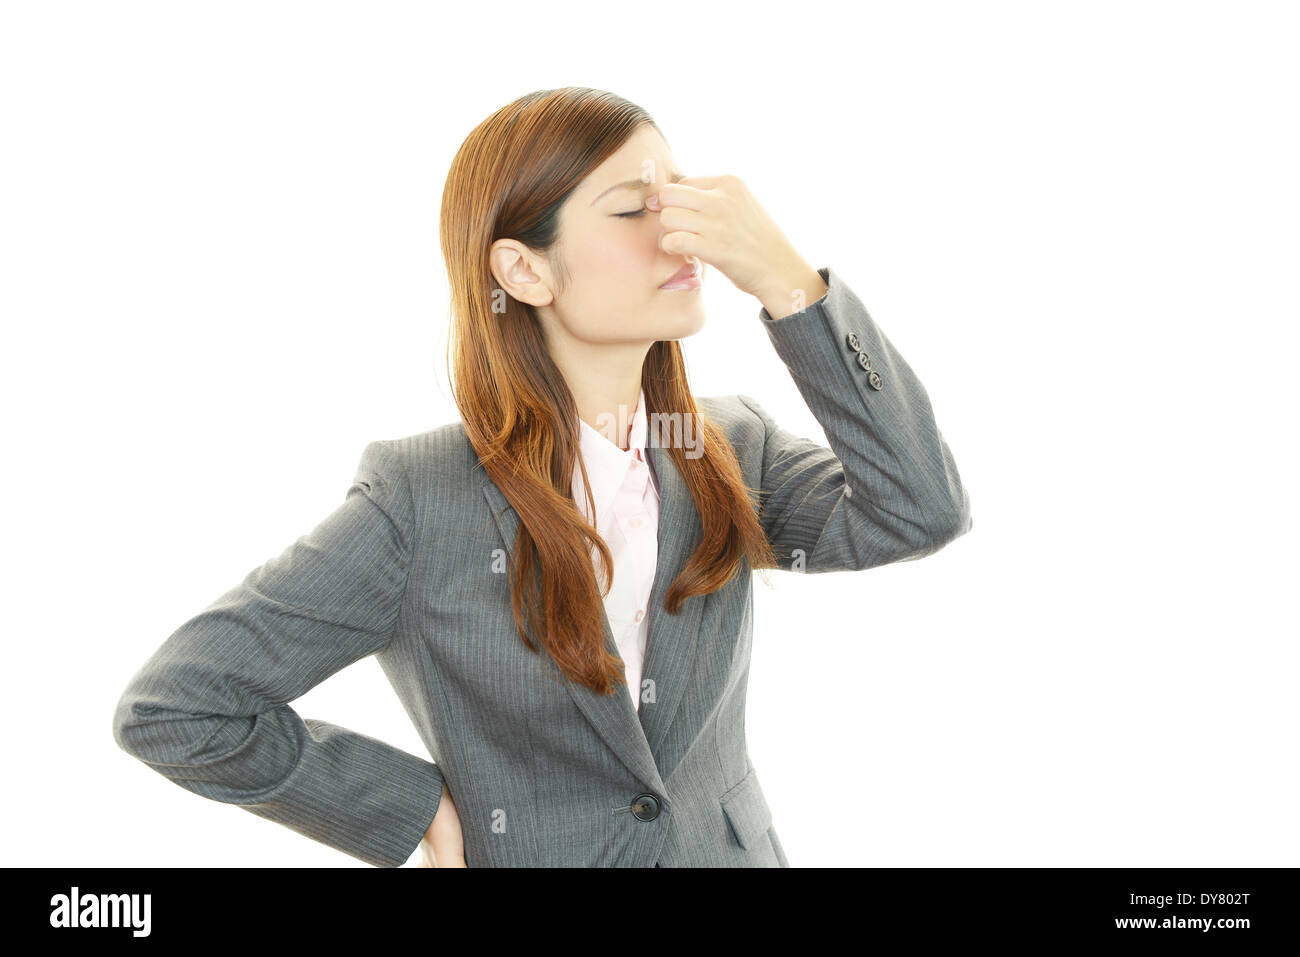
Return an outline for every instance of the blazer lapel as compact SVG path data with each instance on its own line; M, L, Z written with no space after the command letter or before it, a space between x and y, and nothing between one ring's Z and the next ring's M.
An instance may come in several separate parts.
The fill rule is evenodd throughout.
M671 774L671 768L659 768L653 752L661 744L682 699L696 651L703 604L707 595L687 598L678 615L669 615L663 608L663 597L698 543L703 532L689 490L667 451L650 441L646 447L660 490L660 516L658 525L656 570L649 606L648 640L641 681L651 680L651 700L643 701L638 713L627 690L619 687L613 695L601 695L561 674L564 685L590 723L632 772L662 794L666 790L661 775ZM482 488L507 553L511 560L520 521L516 511L484 470ZM607 617L603 616L605 649L622 660Z
M684 601L677 615L670 615L663 607L664 596L702 538L702 526L689 489L667 450L657 444L654 428L645 447L660 487L660 507L656 569L648 611L649 619L647 646L641 681L651 680L652 701L643 701L638 714L652 752L661 745L681 702L696 655L702 611L708 596L692 596ZM665 767L660 769L666 776L673 769Z

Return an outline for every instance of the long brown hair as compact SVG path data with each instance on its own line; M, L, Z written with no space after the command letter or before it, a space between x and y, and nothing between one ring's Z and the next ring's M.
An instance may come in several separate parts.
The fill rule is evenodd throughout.
M576 404L565 379L548 352L533 308L510 297L497 285L489 267L489 248L499 238L511 238L545 255L563 283L567 277L555 256L560 207L580 182L644 123L659 129L645 110L609 92L570 87L529 93L495 112L468 135L451 164L442 199L439 236L450 282L452 326L449 352L451 388L468 438L488 474L521 519L510 573L514 616L523 642L535 653L540 643L567 677L601 694L612 694L626 682L621 661L605 648L603 595L594 573L591 548L600 554L606 583L613 579L610 549L574 503L571 485L575 464L588 476L581 458ZM641 371L647 414L689 414L703 444L703 455L688 458L678 442L667 442L668 452L689 489L701 521L702 539L665 595L664 611L677 615L685 599L717 590L748 564L751 569L777 567L733 448L720 428L702 415L690 390L679 342L665 339L651 346Z

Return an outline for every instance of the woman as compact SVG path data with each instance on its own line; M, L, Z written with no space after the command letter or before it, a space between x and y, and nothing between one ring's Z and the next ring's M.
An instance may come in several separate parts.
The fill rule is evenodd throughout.
M744 707L752 631L752 571L763 567L812 573L867 568L931 554L972 527L968 499L921 384L837 274L809 267L740 181L728 176L684 178L653 120L637 106L604 91L568 88L531 93L493 114L468 136L449 170L439 227L452 292L454 393L463 421L404 438L370 442L343 504L323 522L177 630L131 680L116 709L113 734L122 748L193 793L239 806L377 866L400 866L420 847L427 866L789 866L744 741ZM696 399L688 387L679 341L703 326L698 273L706 262L760 302L760 323L828 436L830 449L787 433L748 395ZM318 719L301 719L289 703L339 669L375 653L435 761Z

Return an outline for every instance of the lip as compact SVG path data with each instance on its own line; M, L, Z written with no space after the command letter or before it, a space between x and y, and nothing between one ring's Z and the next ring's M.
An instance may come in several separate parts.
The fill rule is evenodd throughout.
M689 262L658 288L662 289L698 288L700 284L698 262Z

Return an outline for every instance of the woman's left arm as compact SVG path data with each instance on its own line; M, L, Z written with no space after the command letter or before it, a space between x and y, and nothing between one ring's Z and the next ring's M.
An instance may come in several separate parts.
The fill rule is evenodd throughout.
M646 205L661 212L664 251L693 255L721 270L739 288L759 298L761 324L830 442L830 449L781 429L751 396L739 397L763 421L764 439L760 517L781 569L810 572L862 569L929 555L972 528L970 503L949 448L938 429L927 391L849 287L828 267L815 271L803 260L741 181L732 176L690 178L665 186Z
M925 388L849 287L828 266L817 273L829 289L822 299L776 320L766 306L759 311L761 324L827 437L830 449L784 430L750 395L739 397L762 420L765 432L761 486L761 519L781 569L813 573L861 569L928 556L972 528L970 503L952 454L939 429Z

